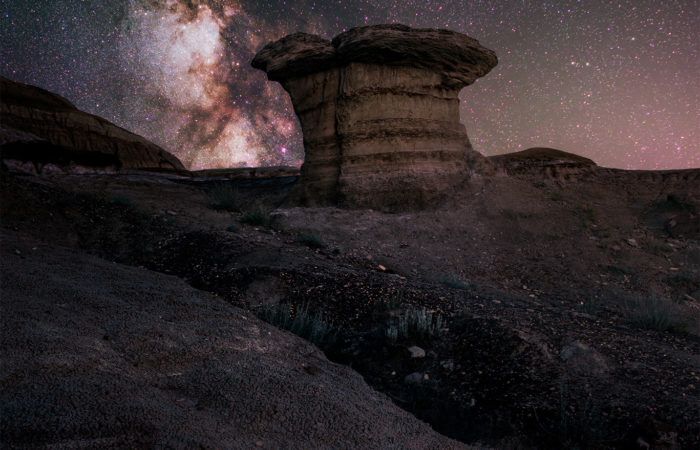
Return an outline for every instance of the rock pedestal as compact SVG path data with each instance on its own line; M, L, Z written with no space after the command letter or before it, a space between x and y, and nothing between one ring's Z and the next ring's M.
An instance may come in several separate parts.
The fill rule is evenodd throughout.
M347 207L385 209L390 210L425 207L466 180L471 160L483 159L470 145L465 128L459 121L459 91L498 64L495 54L467 36L446 30L414 29L401 25L379 25L352 29L336 37L330 42L313 35L297 33L267 45L254 58L252 66L266 71L270 80L279 81L289 93L302 127L306 155L299 182L292 194L292 201L308 205L337 205Z

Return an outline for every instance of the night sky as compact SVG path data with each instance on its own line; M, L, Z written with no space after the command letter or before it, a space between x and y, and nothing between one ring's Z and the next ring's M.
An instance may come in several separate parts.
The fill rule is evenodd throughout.
M416 27L437 27L465 33L497 53L500 65L461 93L461 117L475 149L488 156L538 146L552 147L586 156L603 166L633 169L671 169L700 167L700 107L700 64L697 56L700 16L698 0L640 1L428 1L333 0L329 1L199 0L62 0L0 0L1 75L60 93L85 111L96 114L151 140L179 156L189 168L300 164L304 156L299 126L286 93L277 83L267 82L265 74L250 67L251 58L265 43L298 31L320 34L328 39L353 26L397 22Z

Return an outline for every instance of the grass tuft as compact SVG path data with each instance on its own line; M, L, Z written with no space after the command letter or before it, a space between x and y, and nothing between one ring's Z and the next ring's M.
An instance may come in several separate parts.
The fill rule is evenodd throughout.
M272 220L270 216L270 211L263 207L259 205L251 208L245 211L241 217L240 222L246 224L256 226L263 226L267 228L271 227Z
M441 332L443 321L442 315L429 312L424 307L420 309L412 308L403 312L398 318L386 328L385 335L388 340L393 343L399 340L414 338L426 339L438 336Z
M217 210L223 210L231 212L240 212L242 204L240 195L237 189L234 188L227 184L223 184L214 187L208 190L207 194L210 200L210 206Z
M132 207L133 206L133 202L129 197L122 195L116 195L111 198L112 203L122 206L128 207Z
M318 249L327 247L322 238L319 234L315 233L309 233L307 234L302 234L298 236L297 241L311 248Z
M327 346L335 342L339 331L334 327L332 323L324 322L321 312L311 313L308 308L308 304L297 308L287 304L276 304L262 309L257 314L260 319L277 327L291 332L321 347Z
M623 275L632 275L636 272L631 268L623 265L619 265L611 264L610 265L606 265L602 266L602 268L614 274Z
M450 274L441 276L438 280L439 283L449 288L466 290L473 289L477 286L473 283L468 281L463 280L455 274Z
M673 251L673 248L664 242L656 239L651 238L643 241L643 248L648 252L658 256L662 256Z
M682 333L688 332L688 323L684 322L679 308L676 304L668 300L654 296L648 297L635 296L627 299L626 304L629 321L640 328L661 331L668 331Z

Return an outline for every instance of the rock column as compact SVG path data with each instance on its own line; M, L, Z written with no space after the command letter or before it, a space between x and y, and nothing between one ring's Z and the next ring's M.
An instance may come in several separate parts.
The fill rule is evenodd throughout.
M464 127L459 121L459 93L461 89L489 71L497 62L495 54L467 36L446 30L414 29L400 25L381 25L353 29L336 37L331 43L317 36L299 33L269 44L256 55L252 66L266 71L270 80L279 81L288 92L301 123L306 155L299 182L292 194L293 202L309 205L337 205L345 207L396 210L426 207L465 181L471 160L481 157L471 147Z

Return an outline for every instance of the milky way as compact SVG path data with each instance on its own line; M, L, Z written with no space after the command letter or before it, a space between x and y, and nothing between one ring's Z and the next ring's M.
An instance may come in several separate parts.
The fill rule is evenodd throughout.
M427 1L366 1L136 0L117 2L107 0L3 1L0 10L0 37L3 41L0 74L15 80L40 86L65 96L80 108L103 117L148 138L176 154L190 168L272 165L299 165L303 160L303 145L298 123L286 92L276 83L267 82L265 74L250 67L250 60L265 43L300 30L330 38L354 26L397 22L416 27L444 28L468 34L499 55L499 66L462 92L461 117L475 149L489 156L536 146L548 146L587 156L601 165L631 169L664 169L699 167L700 85L696 30L700 29L700 14L696 0L658 1Z

